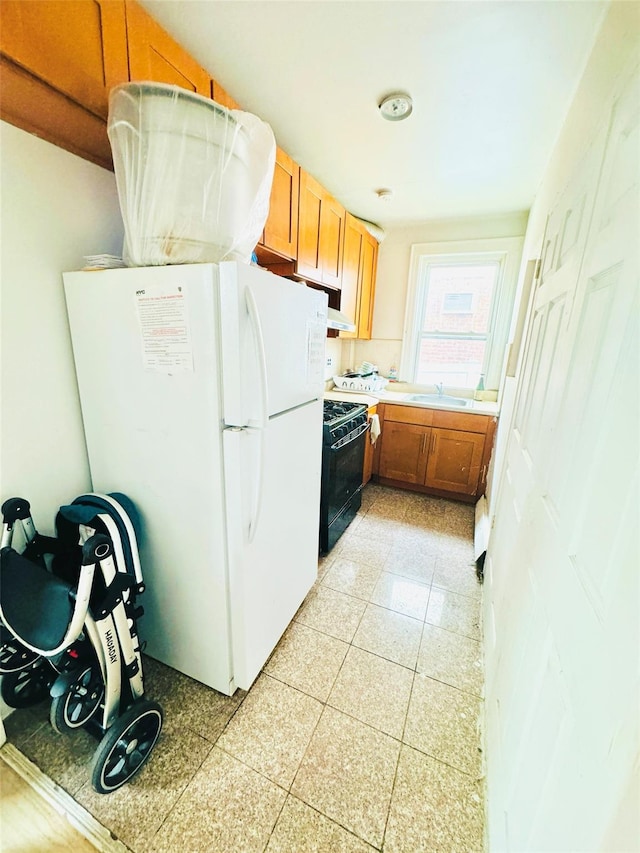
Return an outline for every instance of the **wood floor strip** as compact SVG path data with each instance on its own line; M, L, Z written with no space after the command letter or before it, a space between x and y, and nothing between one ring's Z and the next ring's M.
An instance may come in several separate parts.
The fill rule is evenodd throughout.
M114 838L98 821L11 744L7 743L0 750L0 758L26 784L25 788L0 765L0 773L2 792L2 817L1 844L3 853L45 850L49 853L72 850L79 853L130 853L129 848Z

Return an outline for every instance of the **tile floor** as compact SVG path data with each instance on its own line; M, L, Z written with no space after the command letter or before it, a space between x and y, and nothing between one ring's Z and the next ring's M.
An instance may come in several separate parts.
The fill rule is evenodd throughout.
M108 796L95 795L88 780L88 767L96 742L83 730L69 737L55 734L47 722L47 705L14 713L6 722L9 739L135 853L185 850L212 853L362 853L379 849L389 853L483 851L483 790L480 733L483 687L480 636L480 588L473 569L473 507L370 484L364 491L362 510L332 552L319 563L319 579L250 691L227 698L147 658L145 663L148 695L163 704L166 725L147 767L129 785Z

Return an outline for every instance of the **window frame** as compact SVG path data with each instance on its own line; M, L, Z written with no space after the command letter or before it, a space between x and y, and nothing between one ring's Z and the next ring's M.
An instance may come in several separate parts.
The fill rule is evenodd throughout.
M446 242L412 244L400 367L400 379L415 383L419 354L419 344L422 337L422 314L419 309L424 305L426 272L429 265L448 263L455 264L478 263L496 261L500 262L500 270L492 302L486 349L482 369L486 391L498 391L504 373L506 348L508 343L515 298L520 260L524 241L523 237L509 237Z

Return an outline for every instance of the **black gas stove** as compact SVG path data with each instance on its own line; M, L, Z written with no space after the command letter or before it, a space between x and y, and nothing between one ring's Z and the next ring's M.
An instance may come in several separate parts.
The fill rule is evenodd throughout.
M320 550L323 554L329 551L355 516L361 504L362 476L365 444L369 427L366 405L348 402L324 401L320 536Z

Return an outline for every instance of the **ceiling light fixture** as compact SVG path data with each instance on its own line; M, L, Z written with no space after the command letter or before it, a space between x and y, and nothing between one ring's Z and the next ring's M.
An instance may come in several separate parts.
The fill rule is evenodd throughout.
M376 190L376 194L380 200L385 201L385 202L389 201L393 193L391 189L380 189Z
M378 105L380 112L384 118L390 121L399 121L408 118L412 111L412 100L409 95L402 93L395 93L385 97Z

